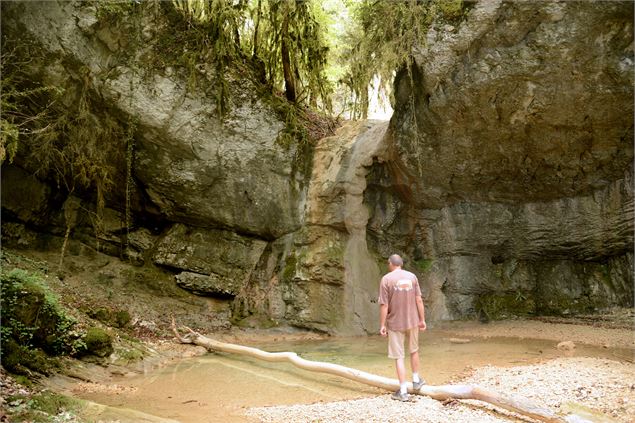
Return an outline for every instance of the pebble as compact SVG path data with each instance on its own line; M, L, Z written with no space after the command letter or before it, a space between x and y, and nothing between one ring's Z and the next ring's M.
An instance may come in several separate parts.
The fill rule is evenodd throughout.
M557 349L561 350L562 351L571 351L575 349L576 348L575 344L571 341L563 341L557 344Z

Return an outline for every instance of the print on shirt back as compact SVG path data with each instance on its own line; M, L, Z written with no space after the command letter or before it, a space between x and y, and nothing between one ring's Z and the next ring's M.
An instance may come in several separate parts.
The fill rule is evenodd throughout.
M398 280L394 287L396 291L409 291L413 289L413 285L411 280L407 279L401 279L399 280Z

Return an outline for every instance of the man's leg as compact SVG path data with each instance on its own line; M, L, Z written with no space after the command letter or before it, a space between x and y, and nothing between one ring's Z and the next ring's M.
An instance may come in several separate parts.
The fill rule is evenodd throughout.
M402 385L406 382L406 372L404 358L400 358L395 360L396 366L397 375L401 386Z
M404 344L405 333L403 332L388 330L389 346L389 358L394 359L398 378L400 383L400 387L399 391L392 395L394 399L404 400L408 400L405 363Z
M417 385L421 380L418 373L419 369L419 365L418 340L418 327L410 330L408 334L409 340L410 363L413 376L412 380L413 380L414 389L417 389Z
M418 374L419 366L419 355L418 350L413 353L410 354L410 361L412 372Z

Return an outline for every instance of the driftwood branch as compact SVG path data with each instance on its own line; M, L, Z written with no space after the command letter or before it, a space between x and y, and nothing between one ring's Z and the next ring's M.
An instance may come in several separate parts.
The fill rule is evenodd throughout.
M173 318L172 323L172 329L177 339L182 343L193 344L204 347L211 351L241 354L271 362L289 362L298 367L305 370L331 374L383 389L394 391L399 388L398 380L377 375L336 364L307 360L302 358L293 352L267 352L256 348L221 342L202 335L186 327L181 328L188 332L182 335L177 329ZM460 399L480 400L533 419L544 422L589 422L575 415L561 416L549 409L535 404L524 398L510 396L471 385L443 385L437 386L425 385L415 392L410 382L407 390L413 394L423 395L442 401Z

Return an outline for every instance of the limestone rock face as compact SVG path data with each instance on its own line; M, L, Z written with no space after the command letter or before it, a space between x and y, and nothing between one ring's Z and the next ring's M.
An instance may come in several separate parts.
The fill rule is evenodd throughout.
M321 139L316 145L310 186L307 194L305 224L302 229L269 245L271 249L264 254L256 272L257 278L252 280L237 299L236 314L242 316L257 312L298 326L331 333L346 334L376 333L379 328L379 308L376 303L382 269L378 268L378 257L367 247L366 230L369 214L363 200L367 182L366 176L373 162L384 159L386 152L386 133L388 122L346 122L333 136Z
M514 314L593 311L613 305L633 305L633 273L631 267L634 225L633 198L633 9L627 2L510 2L490 1L477 3L456 31L433 26L429 33L427 46L417 51L412 85L405 71L396 77L396 108L391 124L395 153L386 163L376 163L370 172L366 200L372 211L368 226L371 246L386 255L386 245L396 246L407 255L408 264L421 278L430 318L458 318L480 314L484 319Z
M494 260L499 262L511 257L526 259L548 257L559 259L595 260L629 251L633 242L633 220L635 216L632 190L632 180L628 175L624 178L616 180L606 188L587 195L563 198L547 202L532 202L513 205L493 202L479 203L457 203L439 210L425 209L422 214L423 224L428 230L428 238L432 240L431 248L437 256L455 256L468 254L473 252L488 253Z
M177 285L182 288L202 296L211 295L218 297L229 296L233 297L238 293L241 287L241 283L234 283L215 274L207 275L203 275L198 273L186 272L181 272L175 276Z
M254 238L245 237L229 231L188 227L182 224L175 224L158 243L154 257L154 263L173 268L187 271L177 275L177 281L180 286L200 294L218 294L235 296L246 283L255 267L267 244L265 241Z
M95 3L58 1L2 2L2 36L23 37L33 44L33 57L27 70L33 79L65 89L64 104L69 107L84 94L101 107L93 118L109 117L120 123L134 122L133 173L135 189L129 217L123 184L104 210L100 234L92 226L87 192L77 193L85 210L73 231L71 248L95 248L144 266L159 266L173 272L176 284L197 294L221 298L225 320L231 303L231 321L258 325L283 324L340 334L376 333L378 326L378 286L388 255L399 252L419 279L429 320L477 317L486 320L518 314L590 312L615 305L633 306L633 10L630 2L509 2L486 0L473 5L462 24L431 26L426 45L417 49L411 75L399 71L395 81L395 113L390 122L348 122L332 137L322 139L310 150L276 141L285 124L245 77L230 72L230 112L221 119L217 109L218 91L209 62L195 65L199 86L192 88L187 70L150 66L146 60L164 22L156 2L140 2L138 21L109 24L99 19ZM52 185L34 178L18 164L2 168L3 239L22 248L59 248L65 227L63 207L65 200ZM117 164L119 183L126 174L125 158Z
M423 208L437 208L460 201L534 202L587 194L621 178L633 159L633 9L631 2L510 2L489 1L478 3L454 33L435 27L428 34L428 46L417 52L413 88L404 72L396 80L397 104L393 124L401 164L408 174L417 178L417 203Z
M151 84L146 84L131 73L123 73L105 87L108 97L129 113L140 118L142 127L135 164L135 174L144 184L149 197L169 219L200 226L220 225L268 238L274 238L293 231L300 226L299 203L302 194L298 181L293 179L292 164L294 151L278 145L275 139L284 126L260 100L251 100L249 91L236 92L234 98L239 104L222 123L209 109L211 100L196 92L190 92L176 79L157 76Z
M3 32L15 36L23 31L29 39L41 46L42 56L33 58L32 74L46 83L65 88L69 95L86 89L85 83L108 108L121 115L134 117L136 125L134 174L153 206L164 218L197 226L224 227L270 239L292 232L300 227L304 177L295 167L296 146L283 146L276 140L284 125L272 108L255 95L256 89L247 79L231 81L230 113L221 120L217 108L217 92L205 68L196 76L202 80L198 89L188 88L187 75L168 69L155 69L143 61L150 43L137 40L131 24L107 25L97 20L95 4L78 2L35 1L3 4ZM147 3L138 19L141 25L161 26L161 18L153 4ZM132 62L127 62L124 56L133 56Z
M55 223L51 222L51 218L59 209L64 200L59 198L49 186L41 182L34 176L18 167L12 166L3 166L2 171L1 193L2 201L3 217L10 214L13 218L37 227L45 227ZM63 224L62 216L54 216L57 224Z
M369 217L368 209L363 202L367 183L366 177L372 164L385 159L387 122L365 121L346 124L332 137L322 139L316 147L310 188L307 197L306 222L304 232L306 238L298 249L298 264L293 280L303 281L305 296L310 299L308 310L328 317L332 329L342 333L375 333L378 329L379 318L377 300L381 272L377 265L378 259L368 247L366 240L366 230Z

